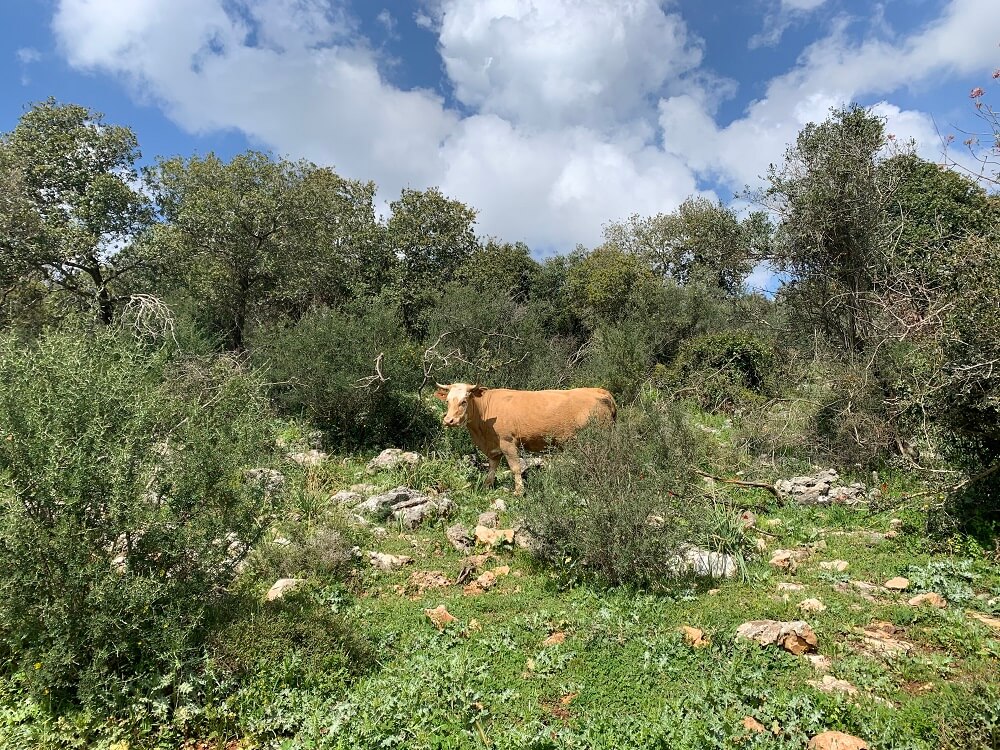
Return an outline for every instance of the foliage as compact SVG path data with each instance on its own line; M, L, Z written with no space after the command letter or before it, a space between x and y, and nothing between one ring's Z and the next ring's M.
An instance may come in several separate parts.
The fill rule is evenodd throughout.
M79 105L61 104L50 98L27 111L14 129L0 138L0 271L0 287L33 279L73 296L95 310L105 324L112 322L120 298L116 286L143 263L140 258L129 258L120 250L134 240L153 219L149 200L133 186L137 178L134 165L139 155L137 140L131 128L103 123L102 115Z
M657 287L653 274L638 258L612 246L604 245L588 253L579 254L570 267L567 276L567 291L579 315L593 327L601 323L617 323L632 309L642 309L647 299L654 294Z
M729 295L738 295L742 290L743 282L753 267L755 260L764 257L772 229L765 213L756 211L740 222L732 209L704 198L688 198L674 212L650 217L631 216L627 221L608 224L603 231L608 245L640 257L660 278L671 279L680 284L702 283Z
M165 159L146 174L165 220L151 243L170 258L170 275L177 287L198 302L198 312L207 327L225 337L228 349L242 350L255 318L285 314L299 316L316 304L337 304L384 280L390 267L373 211L374 185L343 179L330 170L304 161L275 160L263 153L247 152L226 163L215 156Z
M773 344L748 332L730 331L686 339L670 369L663 371L660 378L664 386L671 387L676 395L691 394L701 407L709 411L730 410L752 402L757 398L775 393L777 385L775 375L776 357Z
M266 525L274 498L245 471L264 458L267 440L266 415L257 380L227 361L186 360L166 350L147 351L110 331L83 336L66 332L46 334L28 347L8 336L0 340L0 419L5 437L0 442L0 548L0 634L5 670L24 673L29 694L59 699L76 697L96 707L120 707L130 693L147 691L186 662L201 638L206 614ZM171 689L168 677L159 690Z
M270 326L252 339L252 360L266 372L275 400L288 412L310 419L333 443L359 446L368 445L394 444L423 435L429 427L427 417L414 395L420 384L420 355L405 333L399 309L389 300L368 299L353 307L318 310L287 326Z
M675 573L677 548L689 538L700 517L690 502L693 487L690 466L697 462L702 443L686 425L679 410L664 403L651 403L641 407L620 410L614 429L592 427L580 435L565 452L555 456L525 516L528 526L547 543L542 555L550 562L562 566L571 565L585 577L593 577L613 585L625 583L649 586ZM665 519L660 523L649 520L655 515Z
M966 604L975 597L972 585L981 577L973 571L973 560L960 560L944 559L930 562L922 566L909 566L905 574L915 591L940 593L948 602L961 605Z

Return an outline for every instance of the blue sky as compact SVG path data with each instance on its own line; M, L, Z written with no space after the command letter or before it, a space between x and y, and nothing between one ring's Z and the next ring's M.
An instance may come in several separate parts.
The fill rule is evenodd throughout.
M137 131L145 161L161 155L215 152L226 157L250 147L330 165L346 176L376 181L382 202L398 197L401 188L435 186L478 209L481 234L528 242L540 255L598 243L606 221L673 210L689 194L731 198L746 185L753 185L806 122L824 119L829 107L853 100L877 109L900 138L913 137L925 158L940 157L938 133L976 127L968 92L976 85L998 90L990 75L1000 64L1000 0L736 0L658 2L654 0L12 0L0 4L0 129L10 130L28 103L48 97L84 104Z

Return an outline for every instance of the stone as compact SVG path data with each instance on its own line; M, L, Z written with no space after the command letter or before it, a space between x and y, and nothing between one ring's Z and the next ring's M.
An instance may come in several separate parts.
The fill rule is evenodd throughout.
M448 625L457 622L457 618L450 614L444 604L432 609L428 608L423 611L433 625L440 631L444 630Z
M500 512L506 512L507 508L505 500L501 498L496 498L491 504L491 509Z
M294 578L280 578L270 588L265 596L266 601L274 601L283 598L284 595L292 591L303 583L306 579Z
M829 657L817 654L806 654L804 657L816 671L821 672L829 671L832 667L832 662Z
M366 468L367 472L371 474L377 473L381 471L393 470L405 466L415 466L423 460L419 453L411 452L406 452L398 448L387 448L369 462Z
M355 506L360 503L363 499L359 493L348 490L341 490L330 497L330 502L338 505Z
M475 545L475 541L466 527L461 524L456 524L446 529L446 536L453 547L459 552L466 553L472 550Z
M422 594L429 589L448 587L451 583L442 571L414 571L411 575L407 584L407 588L414 591L418 594Z
M686 644L696 649L706 647L710 645L711 641L704 637L704 633L701 629L685 625L680 627L680 631L683 633L684 639Z
M480 514L477 521L477 525L496 529L499 524L499 514L495 511L488 511Z
M967 610L967 615L981 623L999 632L1000 632L1000 619L977 612L971 610Z
M770 620L749 621L738 627L736 633L738 638L743 638L755 641L763 646L776 645L796 655L816 650L818 640L814 631L805 621L797 621L785 622Z
M836 485L840 475L833 469L828 469L811 476L801 476L776 482L775 487L780 499L789 500L802 505L855 505L866 502L880 493L877 489L869 491L863 483L853 483L849 485Z
M281 472L274 469L266 468L254 468L246 471L245 475L248 481L261 486L264 490L266 494L273 494L278 492L285 486L286 478Z
M854 685L845 680L836 678L831 675L824 675L821 680L811 680L807 681L808 684L823 692L830 693L843 693L849 695L857 695L859 691Z
M379 569L388 572L392 571L413 562L413 558L403 555L395 555L373 551L368 552L370 564Z
M869 627L865 628L861 631L863 646L865 650L874 655L891 657L909 653L914 645L903 639L898 637L904 630L889 622L873 622Z
M763 725L753 717L748 715L744 717L742 724L744 728L756 733L763 733L767 731Z
M924 605L928 605L932 607L942 609L947 607L947 601L939 594L935 592L920 593L907 601L910 606L919 607Z
M800 584L788 582L779 582L776 587L779 592L799 592L804 591L806 587Z
M835 560L831 561L826 561L820 562L820 568L830 571L839 572L845 572L849 567L849 562L842 560Z
M730 555L706 550L694 545L683 545L678 549L678 553L670 562L670 568L675 575L686 575L705 576L713 578L729 578L735 576L738 571L736 560Z
M904 577L895 577L890 579L883 584L885 588L891 591L904 591L908 588L910 584L909 580Z
M869 745L863 740L854 736L838 731L827 731L813 737L809 742L807 746L807 750L869 750Z
M773 552L769 564L774 567L792 572L796 570L800 562L808 557L809 552L805 550L796 550L778 549Z
M513 529L494 529L477 525L474 532L476 543L484 545L488 547L493 547L505 544L513 544L515 533Z
M548 647L564 643L567 635L561 631L556 631L549 635L542 643L542 647Z
M800 611L807 613L818 613L826 610L826 606L819 599L813 598L808 598L799 603L798 607Z
M486 571L476 579L475 584L484 591L488 591L496 585L497 577L492 571Z
M317 449L312 449L302 452L296 452L287 454L288 459L302 466L318 466L328 458L328 454Z
M403 524L406 528L414 529L426 519L446 518L454 512L454 503L444 495L431 497L417 490L401 486L380 494L372 496L353 507L353 512L382 521L391 518Z

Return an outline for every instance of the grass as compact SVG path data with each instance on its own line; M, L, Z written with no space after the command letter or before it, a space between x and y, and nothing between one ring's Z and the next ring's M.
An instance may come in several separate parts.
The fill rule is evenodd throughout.
M758 517L770 550L811 544L819 547L792 575L769 567L766 552L746 562L745 575L715 584L683 582L660 593L561 585L562 579L518 550L498 551L485 568L508 564L512 572L481 596L466 596L459 585L417 592L407 584L415 571L439 571L454 581L465 558L448 543L443 528L458 521L471 528L497 498L508 504L500 523L510 526L532 497L513 498L509 473L499 472L499 490L485 491L477 469L444 457L412 468L370 476L363 457L331 460L297 475L299 506L275 532L302 539L331 523L328 496L359 481L386 489L403 484L447 492L457 505L457 517L407 532L389 524L387 537L358 536L363 548L413 556L414 563L387 574L363 563L346 587L317 576L299 596L309 599L300 616L309 619L310 607L357 639L358 663L350 668L288 638L309 626L282 630L286 652L272 654L238 682L199 687L185 716L169 711L146 734L109 730L99 717L51 718L41 707L24 705L11 683L0 688L0 746L68 747L86 736L97 746L126 748L166 746L180 734L206 741L208 747L353 748L803 748L811 735L837 728L866 739L872 748L993 747L1000 737L1000 634L966 615L966 607L990 611L989 597L1000 593L1000 572L984 555L963 563L940 553L924 542L920 510L895 511L912 532L874 544L864 532L887 530L893 513L841 508L774 507ZM749 619L807 620L819 636L819 653L832 659L831 675L851 682L861 693L854 698L823 693L808 684L820 676L803 657L734 640L735 628ZM944 610L911 608L904 595L880 594L871 602L853 587L837 588L842 580L882 581L909 573L924 586L970 595ZM903 657L881 658L864 653L859 630L881 620L895 623L915 648ZM423 610L443 604L458 621L440 633L430 624ZM701 628L712 643L707 648L691 649L677 629L683 624ZM807 596L821 599L827 610L803 616L796 605ZM851 563L844 575L822 570L818 562L837 558ZM243 585L259 596L274 582L261 578ZM775 588L778 581L795 581L805 589L783 595ZM767 729L758 735L742 726L750 715ZM909 485L893 476L889 494ZM560 644L545 645L554 632L566 636Z

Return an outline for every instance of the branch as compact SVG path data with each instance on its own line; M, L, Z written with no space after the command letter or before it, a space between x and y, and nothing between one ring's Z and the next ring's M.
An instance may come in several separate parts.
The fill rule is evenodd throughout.
M780 502L782 499L778 491L775 487L768 483L722 478L697 469L694 469L695 473L703 477L711 479L720 483L743 487L765 489L777 498Z

